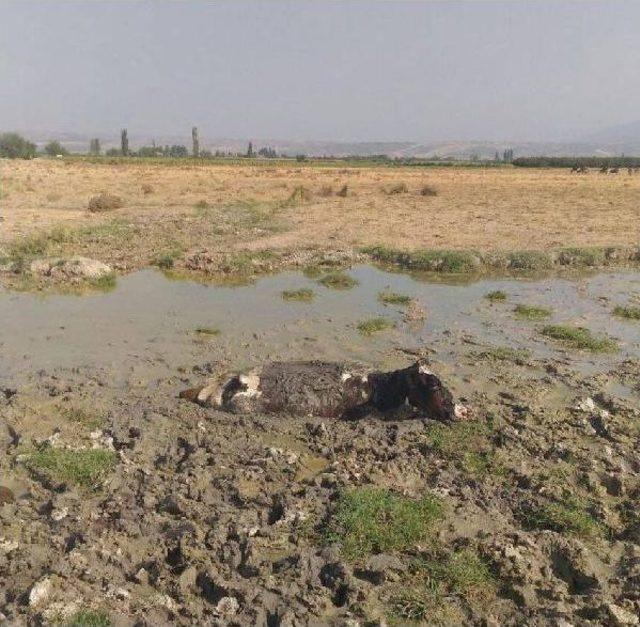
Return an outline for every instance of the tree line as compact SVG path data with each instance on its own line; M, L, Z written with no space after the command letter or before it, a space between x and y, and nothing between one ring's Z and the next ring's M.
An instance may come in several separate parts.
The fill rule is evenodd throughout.
M538 156L536 157L521 157L515 158L512 162L513 166L522 167L545 168L578 168L582 167L587 168L630 168L635 168L640 166L640 157L626 156L597 157L593 156L589 157L554 157Z

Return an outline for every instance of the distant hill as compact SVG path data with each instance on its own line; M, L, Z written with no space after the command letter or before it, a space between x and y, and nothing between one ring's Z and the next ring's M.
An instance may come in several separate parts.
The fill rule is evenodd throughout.
M585 142L619 145L631 145L636 146L640 144L640 119L633 122L612 126L588 135L583 138Z
M492 159L497 151L501 155L504 150L513 149L515 156L618 156L622 154L630 156L640 156L640 121L603 130L575 142L516 142L468 141L401 142L292 141L270 138L251 138L255 151L264 146L274 147L278 153L293 156L300 154L311 156L367 156L384 154L390 157L407 157L453 159L468 159L474 155L481 159ZM119 130L112 134L88 134L48 131L35 131L21 130L23 134L40 146L55 138L73 152L87 152L91 137L99 137L103 150L120 146ZM190 132L179 135L175 134L136 134L134 129L129 129L130 146L134 150L143 145L181 144L190 148L191 142ZM249 139L209 137L201 131L201 148L214 152L220 150L225 152L242 153L246 151Z

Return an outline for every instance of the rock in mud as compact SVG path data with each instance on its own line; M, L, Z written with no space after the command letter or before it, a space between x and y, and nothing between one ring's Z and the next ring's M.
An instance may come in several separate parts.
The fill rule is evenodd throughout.
M13 492L8 487L4 486L0 486L0 506L8 503L12 503L15 499Z
M32 587L29 593L29 605L32 607L36 607L46 601L49 597L52 585L50 578L43 578Z
M68 259L62 259L58 258L50 259L37 259L31 262L29 269L31 274L42 276L48 276L61 279L71 279L75 278L92 279L99 279L112 274L113 271L111 267L99 261L83 257L75 257Z
M278 413L294 415L355 419L374 413L387 414L409 407L413 416L441 420L461 419L467 417L467 408L454 403L452 395L437 376L420 361L407 368L389 372L368 371L360 367L328 362L312 361L270 362L260 369L248 373L214 378L203 388L183 390L180 397L208 406L236 413Z

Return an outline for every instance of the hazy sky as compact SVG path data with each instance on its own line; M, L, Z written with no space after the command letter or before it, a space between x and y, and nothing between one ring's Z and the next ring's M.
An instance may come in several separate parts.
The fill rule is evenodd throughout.
M607 126L640 119L640 0L448 0L432 1L324 0L132 1L0 0L0 129L45 129L109 134L126 125L131 133L187 133L194 123L209 137L345 140L431 140L454 139L537 140L566 139Z

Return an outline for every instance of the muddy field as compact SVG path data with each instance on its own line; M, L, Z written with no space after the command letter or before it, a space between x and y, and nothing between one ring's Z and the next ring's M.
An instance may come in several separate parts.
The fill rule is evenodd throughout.
M340 285L298 273L277 275L243 287L216 287L171 279L149 270L121 278L113 290L82 296L1 292L0 440L0 609L9 624L118 625L252 625L344 624L635 625L640 607L640 520L637 513L640 370L639 325L640 276L634 271L534 280L493 279L463 284L426 281L357 265ZM202 385L213 372L248 369L270 359L325 359L358 362L385 369L407 365L422 355L472 413L472 420L448 424L372 416L356 421L221 413L178 398L181 389ZM558 336L557 329L588 328L591 334Z
M640 290L637 195L640 178L543 171L456 169L176 166L39 161L3 163L0 283L0 620L12 625L490 625L631 625L640 623L640 463ZM356 421L219 412L178 397L222 372L245 372L270 360L314 359L356 363L382 371L406 366L423 357L470 412L470 420L448 423L373 414ZM90 198L103 191L119 196L123 204L104 213L87 211Z

